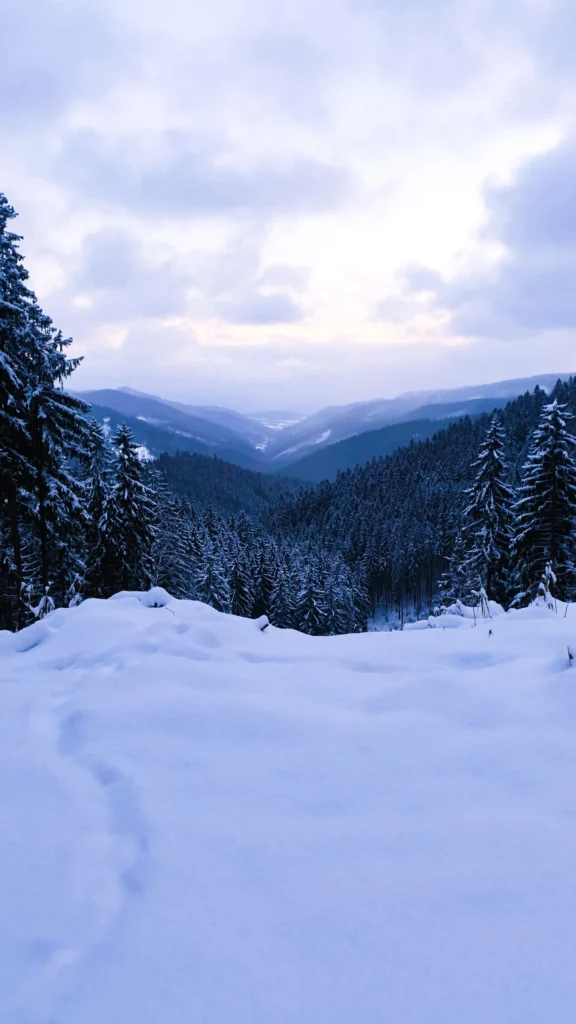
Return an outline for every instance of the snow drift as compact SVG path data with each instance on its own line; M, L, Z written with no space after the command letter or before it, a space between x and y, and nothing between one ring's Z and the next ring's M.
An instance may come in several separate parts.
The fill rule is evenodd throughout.
M1 728L0 937L0 1020L9 1024L403 1024L573 1024L576 994L572 947L576 921L576 673L568 657L576 648L576 607L561 616L539 607L449 629L315 638L260 626L157 591L150 595L124 595L56 612L18 635L0 633Z

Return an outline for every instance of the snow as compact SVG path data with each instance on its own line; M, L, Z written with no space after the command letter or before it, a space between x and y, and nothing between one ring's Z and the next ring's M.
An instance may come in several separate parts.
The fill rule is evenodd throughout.
M447 1024L573 1024L576 989L572 947L576 921L576 668L569 668L568 652L576 650L576 607L536 607L480 621L457 615L458 627L316 639L218 613L200 603L176 601L159 588L147 595L127 593L56 612L17 635L0 633L0 906L0 1021L10 1024Z
M145 444L136 445L138 458L141 462L154 461L154 455L150 451Z
M291 426L293 426L301 422L305 418L301 416L293 418L289 418L273 420L266 417L253 416L252 419L270 430L277 431L281 431Z
M291 453L295 453L303 449L323 443L330 437L332 430L328 429L320 434L318 437L310 439L310 438L298 444L285 449L273 458L279 458Z

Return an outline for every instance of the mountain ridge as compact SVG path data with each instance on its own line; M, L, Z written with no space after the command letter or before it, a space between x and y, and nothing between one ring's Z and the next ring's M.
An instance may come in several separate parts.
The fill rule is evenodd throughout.
M119 416L132 428L136 439L156 458L163 451L173 453L178 450L217 456L240 466L260 472L296 476L301 472L319 474L304 479L322 479L322 452L349 440L350 459L355 445L352 440L397 425L398 444L408 443L411 437L404 425L414 423L413 437L430 436L431 424L451 421L465 415L473 416L496 408L536 386L551 390L557 380L569 379L569 373L539 375L449 389L407 392L397 397L329 406L303 417L281 410L251 415L216 405L199 405L164 399L126 386L73 392L92 405L96 418L108 417L115 426ZM389 453L394 431L388 431L382 438L383 448L371 447L369 456ZM339 454L329 453L324 460L329 467L347 468L351 463L340 466L338 460L345 449L338 448ZM358 447L361 453L366 446L361 443Z

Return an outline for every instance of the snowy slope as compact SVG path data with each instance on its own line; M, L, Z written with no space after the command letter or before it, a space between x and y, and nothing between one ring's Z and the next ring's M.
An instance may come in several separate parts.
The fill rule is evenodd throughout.
M576 645L576 607L565 618L540 608L459 627L317 639L258 626L189 601L151 609L131 595L57 612L17 636L0 633L0 907L0 1019L3 1024L565 1024L573 1024L576 999L573 940L576 924L576 668L568 668L567 645Z

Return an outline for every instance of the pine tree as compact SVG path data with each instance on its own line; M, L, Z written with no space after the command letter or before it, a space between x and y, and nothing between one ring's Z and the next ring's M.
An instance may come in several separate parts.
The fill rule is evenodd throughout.
M102 426L94 419L90 419L84 457L85 467L85 476L86 508L88 519L86 534L86 564L84 588L86 596L99 596L104 588L101 561L100 528L109 497L112 483L112 470L113 454Z
M269 616L271 623L279 628L293 628L295 619L295 596L289 567L283 559L279 564L270 594Z
M277 573L278 558L275 546L270 543L262 543L260 550L256 554L256 558L253 569L254 579L254 600L252 610L252 617L256 618L270 613L270 603L272 590Z
M188 555L188 536L185 509L180 502L170 491L164 478L153 469L147 473L150 488L154 496L156 529L151 551L152 573L152 585L161 587L177 598L181 599L190 596L191 570Z
M511 512L514 496L507 482L509 473L505 456L505 436L498 417L494 415L479 451L477 459L472 468L475 472L474 483L467 493L468 503L463 516L464 550L463 575L467 582L466 587L472 586L475 591L485 590L490 598L506 605L509 569L509 556L512 537Z
M230 610L235 616L250 617L254 602L254 590L250 572L250 566L245 551L239 545L233 554L228 580L230 591Z
M368 605L367 595L354 585L349 568L339 560L332 566L330 581L331 585L332 621L332 627L331 632L335 635L364 631L367 627Z
M567 425L573 418L564 406L554 401L543 407L539 424L534 434L523 472L518 499L514 508L514 543L513 547L515 604L525 606L537 596L539 585L549 563L556 579L556 597L567 601L575 595L576 577L574 562L576 518L576 462L574 456L574 439L567 429Z
M300 631L312 635L325 635L328 615L320 572L320 568L316 560L310 560L304 572L301 588L296 602L295 615L296 628Z
M221 612L230 613L231 599L230 589L219 553L216 549L210 536L206 534L199 566L197 571L195 585L196 599L209 605Z
M144 481L144 472L131 431L126 425L120 425L111 441L115 452L114 477L99 525L99 542L97 556L100 565L101 587L99 596L108 597L122 590L146 590L151 584L151 551L155 536L155 507L152 494Z
M2 540L0 556L0 582L3 594L1 628L13 629L22 627L26 622L27 604L24 591L23 538L22 508L32 490L32 469L29 457L31 442L26 406L31 377L29 362L30 338L28 327L28 311L35 297L25 284L28 276L18 249L19 236L7 230L8 221L17 216L4 195L0 192L0 517Z
M33 293L25 284L28 276L17 247L20 238L6 230L7 221L15 215L4 196L0 195L0 517L3 521L2 532L8 543L1 556L4 591L11 594L8 627L20 628L26 621L25 592L36 589L42 596L39 607L51 588L61 603L73 579L82 568L80 559L81 531L85 523L82 486L71 471L71 462L81 457L86 433L86 405L63 390L63 385L81 360L68 358L65 351L71 342L53 327L51 320L40 308Z
M61 604L72 580L84 569L81 557L82 536L88 525L82 485L77 474L71 470L71 460L80 461L83 457L89 433L87 417L88 405L63 390L64 381L70 376L80 362L79 358L69 359L64 351L72 342L55 331L49 318L35 305L30 313L30 328L36 335L34 354L34 371L27 402L30 418L31 444L30 461L32 466L34 491L33 516L38 548L39 582L43 594L50 587Z

